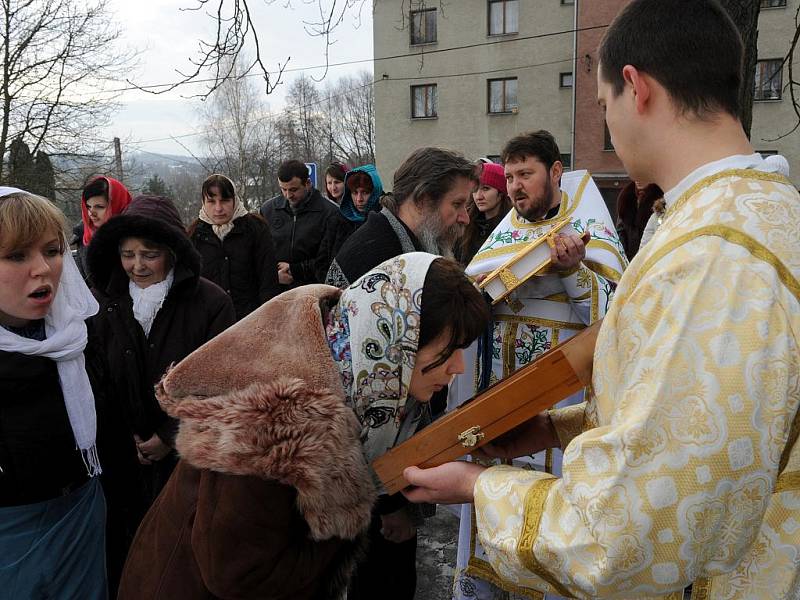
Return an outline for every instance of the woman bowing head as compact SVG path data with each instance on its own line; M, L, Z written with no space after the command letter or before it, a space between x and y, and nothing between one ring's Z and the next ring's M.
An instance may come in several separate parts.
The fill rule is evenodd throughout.
M366 540L378 491L366 463L413 434L426 419L428 398L464 368L460 353L484 328L489 317L483 299L454 262L423 253L401 255L378 266L344 291L323 284L299 287L278 296L180 362L159 383L156 394L166 413L181 421L175 443L182 461L140 527L125 569L119 598L163 599L210 597L317 599L340 597ZM392 564L383 564L382 576L391 576Z

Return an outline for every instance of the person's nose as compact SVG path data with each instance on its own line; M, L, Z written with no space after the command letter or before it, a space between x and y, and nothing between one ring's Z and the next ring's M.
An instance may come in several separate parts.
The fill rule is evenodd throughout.
M448 370L448 374L451 375L463 374L465 371L465 367L463 354L463 350L459 348L455 350L451 356L450 363Z
M32 266L31 272L33 276L38 276L46 274L51 270L51 266L44 255L40 253L37 253Z
M459 209L457 217L457 222L464 225L468 225L470 221L468 212L465 204L461 207Z
M507 181L507 190L508 194L512 197L521 187L520 182L515 178L509 178Z

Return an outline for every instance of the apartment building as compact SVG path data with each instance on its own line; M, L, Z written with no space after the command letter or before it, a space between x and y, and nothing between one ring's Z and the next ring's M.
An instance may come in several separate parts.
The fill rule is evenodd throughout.
M452 3L435 0L391 0L375 4L374 24L377 167L389 187L394 170L412 149L429 144L457 149L472 157L497 157L504 142L518 132L542 128L550 130L558 140L566 166L588 169L594 174L611 210L617 193L629 180L615 152L596 101L597 48L606 26L630 0L461 0ZM795 32L794 19L800 0L760 0L759 49L751 138L759 152L785 154L793 168L792 181L800 186L800 130L778 140L797 123L787 88L788 69L780 64Z
M616 195L629 180L622 164L614 151L601 108L596 104L597 50L605 28L630 0L578 0L576 4L576 19L577 31L575 81L576 86L575 115L574 163L576 167L590 169L613 214ZM797 121L785 84L788 76L788 68L781 65L795 31L794 16L800 4L800 0L761 0L758 43L758 61L756 70L751 140L756 151L766 154L780 153L787 157L793 169L791 178L796 186L800 186L800 131L776 140L792 128Z
M435 145L459 150L472 158L497 157L505 141L520 131L545 128L554 134L563 153L570 155L573 94L572 81L574 10L567 0L459 0L455 2L390 1L375 2L374 19L376 130L377 167L383 178L390 183L394 171L408 153L417 147Z
M800 129L786 136L798 122L788 90L788 66L781 64L796 30L795 17L800 6L800 0L761 0L758 43L758 61L756 69L751 140L756 150L763 153L779 153L787 157L792 169L791 179L796 187L800 187ZM800 53L795 52L795 67L800 69Z

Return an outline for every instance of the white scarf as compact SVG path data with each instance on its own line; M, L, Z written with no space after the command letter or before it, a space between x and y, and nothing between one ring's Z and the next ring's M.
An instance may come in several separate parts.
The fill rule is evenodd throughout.
M133 313L135 318L139 323L144 331L146 337L148 337L153 323L156 316L163 304L171 288L174 278L174 269L171 269L163 281L153 284L145 288L140 288L132 281L129 282L129 293L133 302Z
M0 327L0 350L48 358L56 362L63 397L74 437L90 476L94 477L102 472L96 446L96 436L97 424L94 397L85 367L84 350L88 342L88 335L85 320L99 312L98 304L86 285L68 248L63 257L63 267L58 289L52 305L45 319L46 340L40 341L23 337ZM24 191L13 188L0 187L0 197Z
M234 212L230 220L226 223L222 225L215 224L211 218L206 213L204 209L204 203L201 207L199 214L199 219L211 225L214 232L222 242L228 234L233 229L235 220L241 217L249 214L237 197L234 200L235 205Z

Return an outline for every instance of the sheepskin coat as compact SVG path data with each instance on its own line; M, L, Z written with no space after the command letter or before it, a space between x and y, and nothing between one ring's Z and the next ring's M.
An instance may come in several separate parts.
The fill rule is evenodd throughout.
M359 441L360 427L353 411L345 405L340 377L329 348L323 324L323 314L339 297L338 289L317 284L294 289L275 298L174 366L158 385L157 396L166 413L180 420L176 444L182 460L138 531L125 568L119 600L246 598L265 600L317 600L339 598L362 547L375 494Z

